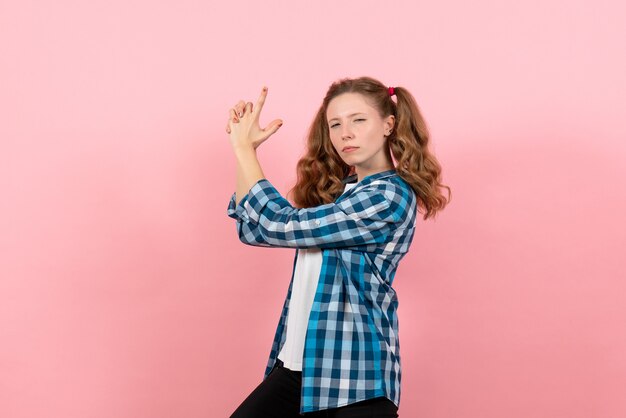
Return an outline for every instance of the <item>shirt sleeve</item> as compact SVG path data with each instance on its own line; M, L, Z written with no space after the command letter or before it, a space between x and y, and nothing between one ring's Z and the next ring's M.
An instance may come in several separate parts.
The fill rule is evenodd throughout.
M295 208L284 198L267 179L259 179L237 205L235 192L231 197L227 211L228 216L237 220L237 230L240 241L249 245L271 247L306 248L331 248L359 246L386 243L402 215L402 209L398 203L399 197L394 195L397 186L391 185L368 185L336 203L329 203L310 208Z

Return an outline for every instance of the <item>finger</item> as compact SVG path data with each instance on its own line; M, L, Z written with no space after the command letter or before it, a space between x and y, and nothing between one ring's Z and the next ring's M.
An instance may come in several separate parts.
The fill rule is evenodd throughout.
M235 123L234 122L230 117L226 125L226 131L229 135L231 132L231 123Z
M230 109L229 116L232 121L236 123L238 122L238 118L236 113L235 110L236 109Z
M245 108L245 112L248 113L252 113L253 108L253 104L251 102L247 102Z
M243 116L243 113L245 109L245 102L242 100L240 100L235 107L237 113L239 117Z
M260 95L257 101L255 108L256 117L258 118L258 116L260 113L264 105L267 94L268 88L264 86Z
M270 135L274 134L283 124L282 120L278 119L277 119L268 124L268 126L263 130L266 132Z

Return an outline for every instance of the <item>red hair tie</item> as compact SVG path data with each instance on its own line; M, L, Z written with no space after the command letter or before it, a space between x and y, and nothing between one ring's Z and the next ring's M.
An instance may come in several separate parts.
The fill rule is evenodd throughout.
M389 96L393 96L395 93L395 88L393 87L389 87L388 92L389 92Z

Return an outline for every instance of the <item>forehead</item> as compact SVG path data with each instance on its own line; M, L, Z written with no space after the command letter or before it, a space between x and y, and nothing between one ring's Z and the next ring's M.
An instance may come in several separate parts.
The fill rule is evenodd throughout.
M367 101L364 95L357 93L343 93L333 98L329 103L326 112L327 120L331 120L334 118L338 118L347 117L352 114L357 113L372 113L376 111Z

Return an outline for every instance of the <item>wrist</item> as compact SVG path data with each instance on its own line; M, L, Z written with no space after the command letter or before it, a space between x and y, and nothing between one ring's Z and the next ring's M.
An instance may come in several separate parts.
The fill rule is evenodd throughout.
M256 150L253 146L249 145L242 145L238 146L234 146L233 148L235 159L239 165L245 167L249 167L259 165L258 158Z
M256 148L253 145L249 144L242 144L240 145L233 145L233 151L236 153L245 153L256 152Z

